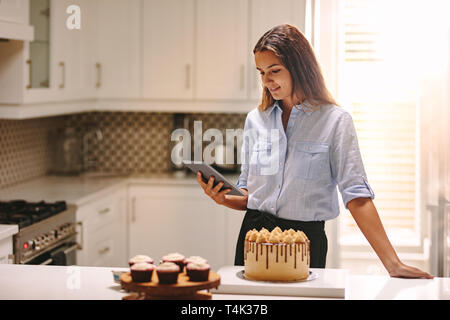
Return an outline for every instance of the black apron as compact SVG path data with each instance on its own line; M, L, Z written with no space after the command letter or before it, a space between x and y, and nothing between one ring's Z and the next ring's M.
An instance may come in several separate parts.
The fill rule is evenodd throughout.
M327 239L324 228L326 222L322 221L300 221L281 218L269 213L261 212L257 210L248 209L243 220L236 247L235 260L235 265L240 266L244 266L244 245L246 233L254 228L258 231L263 227L270 231L272 231L277 226L283 230L287 230L291 228L295 230L300 230L304 232L310 241L310 268L325 268L327 249Z

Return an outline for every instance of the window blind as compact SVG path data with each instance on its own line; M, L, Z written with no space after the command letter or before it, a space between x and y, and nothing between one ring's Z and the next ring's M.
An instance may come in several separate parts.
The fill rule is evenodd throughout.
M374 201L384 226L389 235L399 230L403 234L415 234L419 225L416 210L416 175L417 169L416 156L417 152L416 125L416 95L413 83L400 65L401 50L387 46L395 34L395 21L385 13L389 11L389 1L355 0L345 0L343 11L343 52L340 69L340 100L351 113L355 124L362 156L369 182L374 190L376 197ZM341 230L344 235L359 232L357 225L350 214L343 214L341 218Z

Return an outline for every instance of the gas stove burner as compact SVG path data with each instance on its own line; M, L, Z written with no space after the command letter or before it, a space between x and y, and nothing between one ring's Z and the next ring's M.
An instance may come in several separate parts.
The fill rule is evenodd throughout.
M0 224L18 224L19 229L53 216L67 209L67 205L65 201L59 201L52 203L48 203L43 201L37 202L28 202L24 200L14 200L6 202L0 202Z

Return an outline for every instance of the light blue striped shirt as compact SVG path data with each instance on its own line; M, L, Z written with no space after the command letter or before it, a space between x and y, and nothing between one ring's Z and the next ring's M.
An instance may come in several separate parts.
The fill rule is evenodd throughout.
M247 208L271 213L282 218L304 221L317 221L333 219L339 215L339 205L336 185L338 187L345 205L354 198L375 196L368 182L361 157L355 129L351 115L339 106L325 105L315 109L306 103L293 107L285 132L282 123L282 111L277 102L264 112L255 109L248 113L245 124L241 156L241 173L236 187L247 189L249 194Z

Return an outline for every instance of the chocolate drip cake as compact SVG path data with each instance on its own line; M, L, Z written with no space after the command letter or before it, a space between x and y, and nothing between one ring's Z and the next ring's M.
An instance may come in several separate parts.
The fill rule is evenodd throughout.
M310 253L310 247L308 237L301 231L295 231L291 229L283 231L277 226L271 233L263 227L259 232L254 229L247 232L245 241L244 252L245 277L252 280L279 281L294 281L306 279L309 275Z

